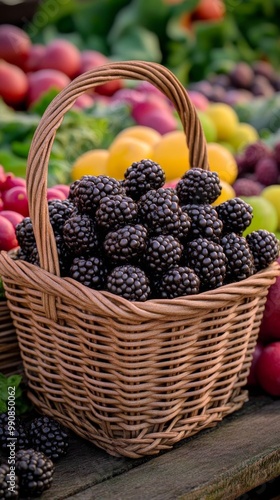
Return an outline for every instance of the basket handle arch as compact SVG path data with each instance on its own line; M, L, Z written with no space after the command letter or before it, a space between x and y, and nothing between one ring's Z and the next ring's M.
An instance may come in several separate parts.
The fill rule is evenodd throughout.
M39 123L33 137L28 158L26 179L30 216L32 221L41 267L50 273L60 276L58 256L55 239L49 219L47 197L47 182L48 166L51 150L55 137L56 131L59 127L66 113L73 105L79 96L98 85L117 79L131 79L148 81L156 87L171 100L177 111L183 126L189 151L190 163L191 167L198 167L208 170L207 152L204 134L196 111L184 87L170 70L157 63L138 61L127 61L123 62L113 62L86 72L77 77L60 92L48 106Z

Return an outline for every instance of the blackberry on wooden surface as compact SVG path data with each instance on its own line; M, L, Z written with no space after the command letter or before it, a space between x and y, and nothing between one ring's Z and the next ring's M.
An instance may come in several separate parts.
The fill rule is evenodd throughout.
M30 445L33 449L42 453L53 460L56 460L67 453L69 445L69 431L58 422L52 418L45 416L34 418L29 427L29 437Z
M148 277L144 271L137 266L127 265L121 265L123 266L118 266L113 269L108 276L107 281L107 290L113 294L118 295L130 301L146 301L150 296L151 292L150 285Z
M254 264L257 271L264 269L277 259L279 255L279 244L278 240L274 234L266 230L259 230L248 234L246 237L247 242L252 253L254 260Z
M29 449L25 450L19 450L15 456L15 463L16 473L19 479L19 485L21 493L27 497L38 496L51 487L53 479L54 467L52 460L44 455L42 452L35 451L34 449Z
M139 200L139 199L143 194L152 189L157 189L163 186L165 179L165 174L161 166L155 162L149 159L144 159L140 161L135 162L127 169L124 175L124 180L123 184L126 192L129 196L135 200Z
M253 256L250 249L245 237L239 236L234 233L228 233L222 237L221 241L221 245L228 260L227 265L226 280L229 282L235 282L240 281L254 274L254 261Z
M11 466L5 463L0 466L0 500L17 500L19 497L19 484L18 477L11 473ZM12 488L10 487L12 483Z
M201 285L201 291L204 291L217 288L223 285L226 274L226 269L227 259L225 254L221 245L204 238L199 238L186 244L185 253L186 264L193 269L200 279Z
M221 193L222 188L218 174L215 172L204 170L200 168L192 168L184 174L177 184L176 191L181 204L211 204L218 198Z
M15 449L18 450L28 447L29 442L28 439L28 435L26 431L20 418L16 417L12 424L12 436L11 434L11 430L7 413L0 414L0 448L7 454L9 451L9 445L11 438L15 438Z

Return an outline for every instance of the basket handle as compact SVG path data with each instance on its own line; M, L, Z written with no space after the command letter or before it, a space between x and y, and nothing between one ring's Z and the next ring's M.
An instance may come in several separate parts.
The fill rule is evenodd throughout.
M186 136L186 141L189 148L190 166L208 169L206 143L201 125L195 109L185 89L173 73L160 64L141 61L127 61L125 62L113 62L82 74L76 78L56 96L45 111L35 132L29 152L26 178L30 215L32 221L41 267L47 271L58 276L60 275L58 258L55 239L49 219L47 199L47 173L50 154L56 131L60 125L66 112L71 108L77 98L82 94L95 86L117 79L127 79L146 80L163 92L173 103L180 117Z

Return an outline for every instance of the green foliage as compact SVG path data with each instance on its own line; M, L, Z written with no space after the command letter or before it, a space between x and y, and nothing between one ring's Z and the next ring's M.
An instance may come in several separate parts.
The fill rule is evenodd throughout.
M11 389L8 388L13 388L12 394L14 395L15 401L15 409L16 415L20 415L24 414L28 412L32 409L32 406L26 395L26 391L23 383L22 376L17 374L9 376L5 376L4 374L0 373L0 413L5 413L8 409L8 402L9 394L11 397Z
M5 292L2 279L0 275L0 300L3 300L5 297Z

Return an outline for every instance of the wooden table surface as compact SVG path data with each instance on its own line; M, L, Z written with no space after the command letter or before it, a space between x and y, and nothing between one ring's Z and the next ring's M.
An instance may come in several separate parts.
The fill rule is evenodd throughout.
M237 412L227 417L217 426L178 443L172 450L153 457L136 460L125 458L115 458L84 440L72 435L68 454L57 463L52 487L40 497L44 500L60 500L65 499L84 500L228 500L236 499L254 488L280 476L280 401L263 395L255 395ZM248 494L241 499L250 498ZM258 494L257 498L265 498Z

